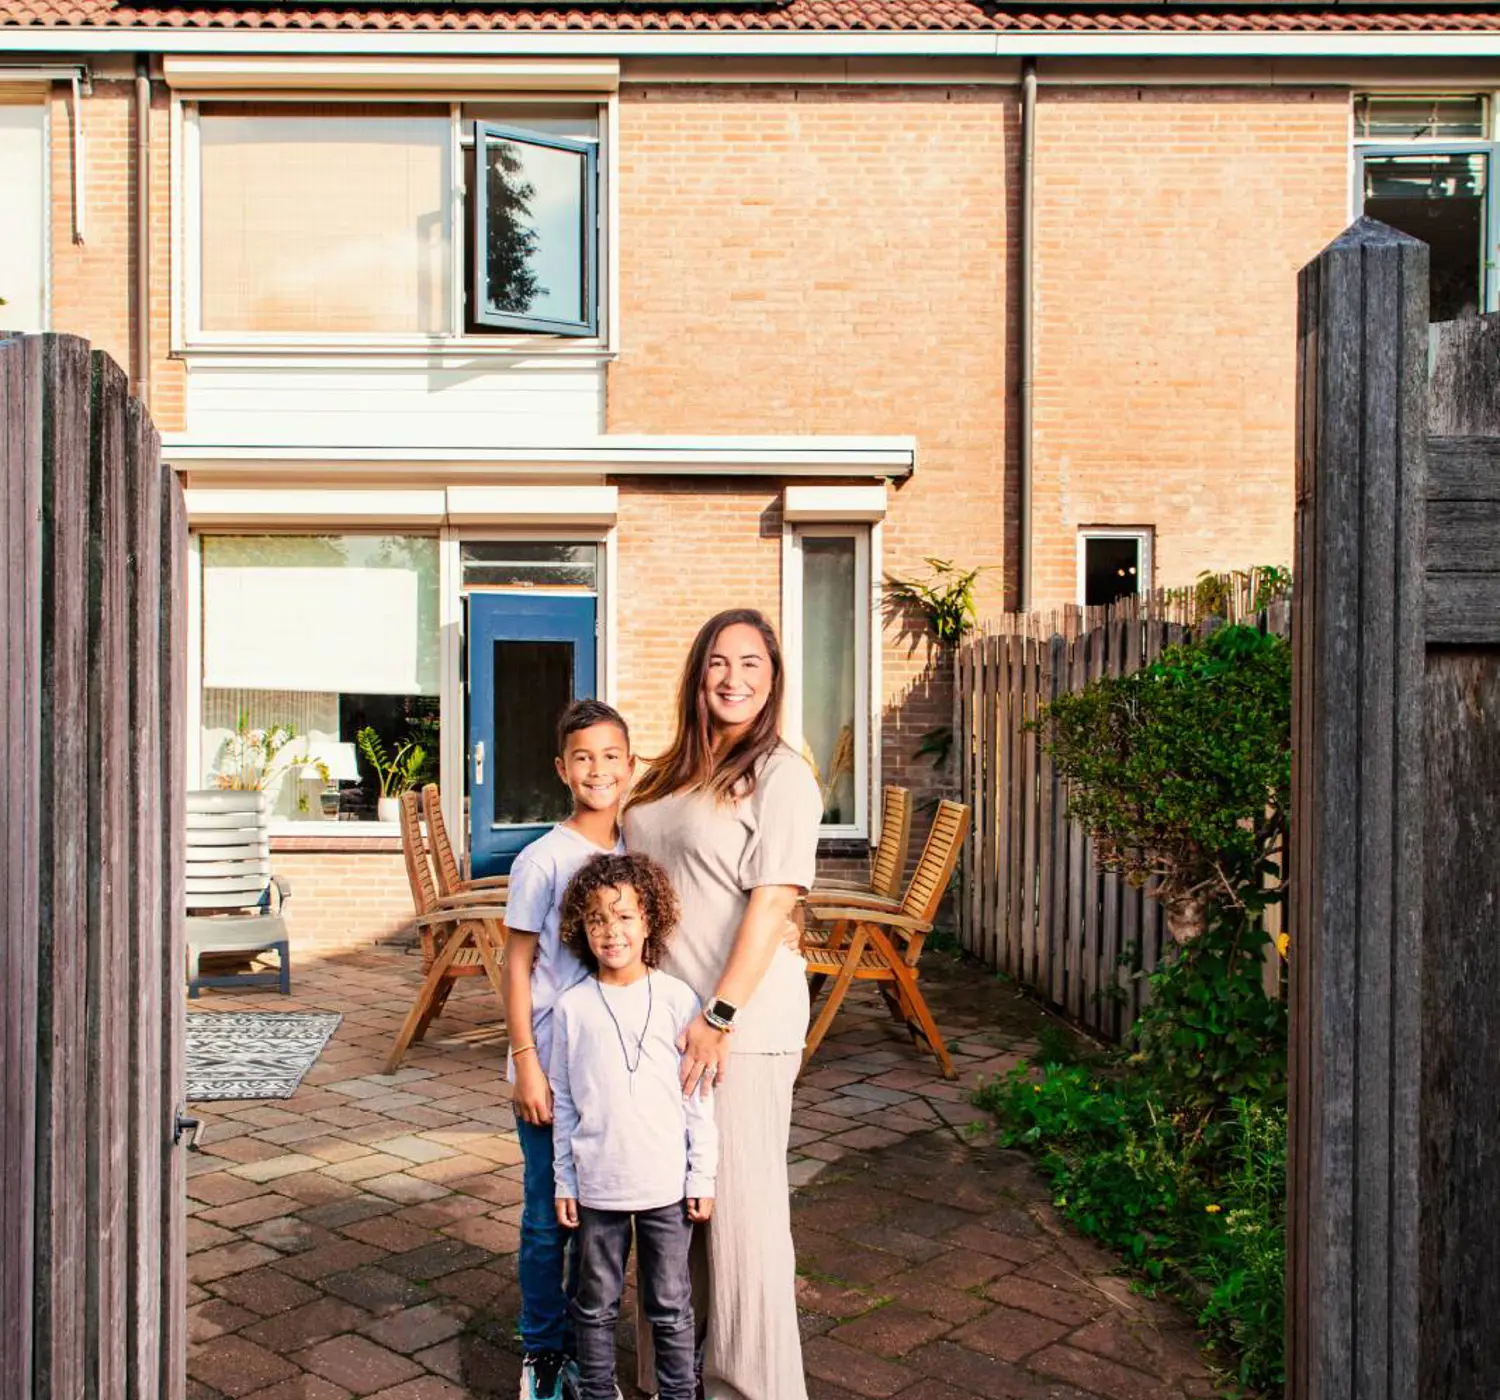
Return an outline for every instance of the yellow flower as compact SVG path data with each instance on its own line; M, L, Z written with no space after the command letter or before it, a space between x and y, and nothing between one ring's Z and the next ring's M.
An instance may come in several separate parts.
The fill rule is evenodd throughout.
M1205 1206L1206 1213L1213 1214L1221 1213L1222 1208L1220 1205L1212 1203Z
M1283 959L1287 958L1290 942L1290 935L1284 932L1277 935L1276 942L1276 946L1280 955Z
M1033 1085L1033 1089L1034 1093L1038 1094L1042 1093L1042 1085Z

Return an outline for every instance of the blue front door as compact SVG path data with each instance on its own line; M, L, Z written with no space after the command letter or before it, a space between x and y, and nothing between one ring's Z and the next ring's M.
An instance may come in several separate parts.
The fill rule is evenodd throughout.
M563 710L572 700L596 695L596 597L470 593L468 600L468 764L472 874L477 877L508 873L516 852L571 812L570 795L555 773L555 726Z

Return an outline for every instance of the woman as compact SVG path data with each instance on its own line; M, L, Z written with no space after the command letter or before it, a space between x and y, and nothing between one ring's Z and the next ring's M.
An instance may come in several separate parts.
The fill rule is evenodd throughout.
M783 932L801 893L812 885L822 802L810 765L780 740L779 722L784 686L781 652L772 627L757 610L731 610L706 622L693 643L679 686L676 736L629 797L622 825L628 849L648 855L665 867L681 901L682 919L662 966L694 988L705 1008L685 1035L682 1075L686 1092L713 1083L721 1142L716 1212L707 1232L705 1388L709 1400L806 1400L796 1308L786 1160L793 1091L810 1014L803 960L783 943Z

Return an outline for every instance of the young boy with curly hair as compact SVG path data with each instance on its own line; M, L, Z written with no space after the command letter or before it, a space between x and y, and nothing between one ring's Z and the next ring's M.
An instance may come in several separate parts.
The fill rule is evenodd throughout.
M554 1009L554 1037L550 1064L557 1220L577 1234L577 1286L571 1306L583 1400L616 1400L615 1331L633 1227L638 1249L637 1284L643 1313L653 1329L659 1400L693 1400L696 1391L694 1326L688 1260L694 1224L712 1216L718 1144L710 1096L683 1096L679 1078L679 1039L702 1008L689 986L658 969L678 915L677 900L663 869L642 855L609 855L593 859L574 876L563 899L561 938L591 975L564 993Z
M563 896L574 874L596 856L622 850L617 816L633 767L628 726L616 710L590 698L571 704L558 723L556 770L572 796L573 814L519 853L511 870L503 983L511 1046L507 1067L524 1164L522 1218L518 1270L521 1298L520 1333L525 1352L519 1400L561 1400L576 1393L576 1373L570 1354L566 1260L568 1237L556 1219L553 1191L553 1102L547 1076L553 1045L553 1018L558 999L586 975L584 966L559 938Z

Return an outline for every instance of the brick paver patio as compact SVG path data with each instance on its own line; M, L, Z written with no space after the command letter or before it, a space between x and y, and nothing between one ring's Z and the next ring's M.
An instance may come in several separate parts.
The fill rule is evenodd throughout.
M253 1400L423 1400L516 1394L520 1351L514 1336L521 1165L501 1066L505 1041L492 1000L476 978L455 992L444 1015L392 1078L378 1073L417 983L417 960L401 951L375 950L296 965L293 998L207 992L192 1015L224 1010L336 1010L345 1019L292 1100L202 1105L203 1150L189 1158L190 1400L253 1396ZM809 1391L814 1400L899 1396L903 1400L1172 1400L1215 1393L1186 1319L1172 1308L1133 1295L1107 1255L1063 1228L1031 1163L963 1130L982 1116L967 1101L974 1079L1005 1070L1031 1048L1041 1013L996 980L935 955L923 963L938 1021L950 1038L963 1081L951 1085L895 1029L878 1000L854 995L797 1093L791 1165Z

